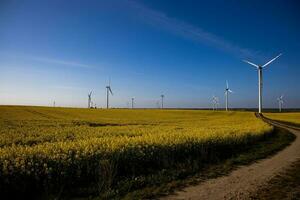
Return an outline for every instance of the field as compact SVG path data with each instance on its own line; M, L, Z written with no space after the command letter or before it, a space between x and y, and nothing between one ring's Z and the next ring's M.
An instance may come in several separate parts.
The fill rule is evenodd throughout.
M298 126L300 126L300 112L288 112L286 113L265 113L264 115L269 118L275 120L287 123Z
M91 184L94 191L103 194L112 190L116 193L120 192L116 187L129 180L140 180L140 185L143 185L142 177L189 164L198 166L232 156L241 149L248 145L265 138L268 133L272 132L273 128L255 117L253 112L240 112L177 110L139 110L117 109L104 110L64 108L0 106L0 186L1 191L25 193L33 190L42 192L59 194L71 188L86 188L91 191Z

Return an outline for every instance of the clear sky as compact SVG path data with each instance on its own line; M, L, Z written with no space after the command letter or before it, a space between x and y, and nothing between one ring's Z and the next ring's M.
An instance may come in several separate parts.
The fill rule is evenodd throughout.
M165 94L165 107L211 107L213 94L220 98L220 107L224 106L224 92L226 79L234 92L229 98L231 107L257 107L257 72L255 68L240 61L246 59L258 64L263 64L280 53L284 54L264 70L264 107L277 107L276 97L285 94L285 107L300 107L300 39L300 1L280 0L258 1L195 1L152 0L147 1L107 0L72 1L54 0L49 1L35 0L18 1L12 0L0 0L0 104L51 105L54 100L58 106L67 106L86 107L89 91L93 91L92 100L100 107L105 107L105 87L110 76L114 94L111 98L111 107L126 107L132 96L136 98L136 107L156 107L161 94Z

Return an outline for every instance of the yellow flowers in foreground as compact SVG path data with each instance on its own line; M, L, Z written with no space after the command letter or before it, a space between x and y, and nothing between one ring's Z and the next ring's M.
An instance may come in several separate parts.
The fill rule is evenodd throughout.
M115 174L114 177L132 177L151 173L158 170L170 168L175 164L189 160L196 160L201 163L209 162L231 155L232 151L236 151L243 146L254 142L264 137L265 134L272 131L272 127L255 118L254 114L249 112L227 112L173 110L128 110L124 109L98 110L62 108L27 107L10 107L0 106L0 185L6 185L11 188L17 180L20 184L33 183L40 183L47 186L68 181L69 183L96 181L105 174ZM103 163L110 163L110 167L102 167ZM109 170L114 172L106 173L103 169Z

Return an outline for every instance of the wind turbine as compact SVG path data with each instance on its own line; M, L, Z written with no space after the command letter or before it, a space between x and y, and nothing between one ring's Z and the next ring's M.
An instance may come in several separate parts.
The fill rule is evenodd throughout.
M228 84L228 81L226 81L225 95L226 97L226 111L228 111L228 97L229 93L233 93L232 89L231 91Z
M112 96L113 94L113 93L111 89L110 82L110 78L109 80L109 84L110 85L106 86L106 96L107 100L106 98L107 102L107 110L109 107L109 92Z
M91 106L91 100L92 90L88 95L88 108L92 107Z
M131 100L131 106L133 110L134 107L134 101L135 97L132 97Z
M284 103L283 98L285 96L281 95L278 99L277 97L277 100L279 104L279 112L281 112L283 103Z
M55 107L55 100L53 103L53 107Z
M163 110L164 106L164 97L165 97L162 93L161 98L161 107Z
M245 60L242 60L245 62L257 68L258 72L258 90L259 106L259 113L263 112L262 111L262 95L263 83L263 79L262 75L263 69L264 68L275 60L282 55L281 52L280 54L269 61L263 65L257 65L249 61Z
M219 97L213 96L212 100L213 102L213 110L217 110L219 102L217 101L219 101L218 98Z

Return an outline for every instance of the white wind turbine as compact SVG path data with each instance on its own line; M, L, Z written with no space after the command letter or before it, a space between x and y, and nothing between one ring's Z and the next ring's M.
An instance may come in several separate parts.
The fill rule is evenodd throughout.
M257 65L249 61L245 60L242 60L245 62L251 65L256 67L258 71L258 90L259 106L259 113L263 112L262 111L262 95L263 83L263 79L262 74L263 68L264 68L275 60L282 55L281 52L280 54L269 61L263 65Z
M279 104L279 112L281 112L283 103L284 103L283 98L285 96L281 95L278 99L277 97L277 100Z
M134 106L134 101L135 97L132 97L131 100L131 107L133 110Z
M218 108L219 101L218 97L214 96L213 97L212 99L213 103L213 110L217 110Z
M91 100L92 90L88 95L88 108L92 107L91 106Z
M162 93L161 98L161 109L165 108L164 107L164 97L165 97Z
M109 80L109 84L110 85L106 86L106 94L107 106L107 110L109 107L109 92L112 96L113 94L113 93L111 89L110 82L110 78Z
M228 99L229 93L233 93L233 91L229 88L228 81L226 81L225 95L226 101L226 111L228 111Z

